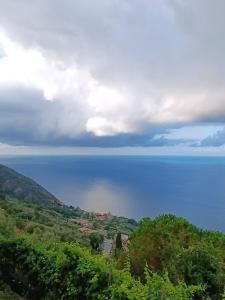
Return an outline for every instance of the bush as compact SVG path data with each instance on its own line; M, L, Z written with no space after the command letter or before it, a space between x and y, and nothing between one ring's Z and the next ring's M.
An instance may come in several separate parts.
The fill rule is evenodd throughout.
M189 300L196 290L202 289L199 287L188 287L184 284L179 284L175 286L171 283L168 277L161 277L155 274L151 275L146 271L146 284L142 284L139 280L135 280L131 275L127 269L121 271L114 269L113 265L107 261L104 257L91 255L90 251L73 244L62 244L53 250L48 250L42 245L34 247L28 240L22 240L18 239L10 240L0 239L0 279L12 287L13 282L14 291L22 296L27 295L31 295L33 290L38 298L35 299L100 299L113 299L117 300L122 299L138 300L144 299L159 300L163 299L172 300L180 299L185 300ZM20 285L14 283L20 281ZM161 298L164 294L166 298ZM182 294L182 298L178 297Z
M97 250L99 250L100 247L104 240L104 239L103 235L102 235L98 233L91 233L89 237L90 241L90 246L91 244L92 249Z
M198 299L205 299L209 297L216 300L221 299L223 293L225 282L225 255L224 251L225 247L225 235L218 233L210 232L201 230L192 225L185 220L171 215L163 215L153 220L147 219L143 219L140 223L136 231L131 235L130 240L129 252L131 264L132 273L143 280L145 279L144 271L146 263L152 272L156 272L161 275L167 272L169 277L173 284L177 284L182 281L189 285L195 284L205 286L204 294L200 295Z

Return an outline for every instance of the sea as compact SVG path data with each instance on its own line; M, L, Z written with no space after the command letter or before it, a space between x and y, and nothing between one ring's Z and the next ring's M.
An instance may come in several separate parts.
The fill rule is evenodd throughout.
M65 203L88 211L109 212L118 216L125 216L139 221L143 217L153 218L159 215L168 213L183 217L201 228L225 232L225 157L206 157L152 156L77 156L0 156L0 162L33 179Z

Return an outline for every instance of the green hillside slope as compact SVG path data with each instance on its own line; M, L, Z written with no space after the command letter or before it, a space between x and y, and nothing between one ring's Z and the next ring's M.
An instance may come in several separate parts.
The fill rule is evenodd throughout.
M25 201L39 204L48 207L57 205L61 202L50 193L41 186L31 179L20 174L12 169L0 164L0 192L3 192L12 197Z
M22 218L26 220L41 221L40 223L55 224L61 220L67 225L69 224L78 227L83 236L87 236L92 233L99 232L103 235L113 237L115 233L119 231L125 234L130 234L136 226L136 222L134 220L123 217L118 217L107 214L90 213L72 206L68 206L64 204L40 185L33 180L3 165L0 165L0 192L7 203L8 209L12 213L17 215L17 218Z

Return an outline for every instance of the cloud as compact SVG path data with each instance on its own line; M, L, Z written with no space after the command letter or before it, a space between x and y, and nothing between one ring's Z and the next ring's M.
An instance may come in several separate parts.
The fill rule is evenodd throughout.
M54 116L57 121L56 133L58 136L65 135L69 137L74 137L86 131L97 135L101 132L100 136L110 135L114 135L118 133L128 133L136 130L131 118L124 121L122 107L128 110L128 105L120 94L112 88L103 85L93 78L88 70L79 68L74 62L71 66L66 66L63 61L47 59L42 53L35 49L29 49L27 50L8 39L5 35L1 35L0 39L7 55L0 60L0 88L3 88L0 92L0 99L3 99L5 91L3 87L11 87L7 90L13 89L15 85L22 88L40 92L40 98L44 101L39 104L46 108L50 106L43 102L50 101L56 104L52 106L60 106L62 110L56 110L57 115ZM117 123L121 117L120 126Z
M225 112L225 61L224 57L225 45L225 4L223 0L218 0L215 4L210 0L189 1L167 0L152 1L142 0L87 1L83 0L72 1L68 0L12 1L0 0L0 48L5 55L0 58L0 107L5 107L4 116L1 110L0 131L3 140L10 139L16 143L33 143L102 144L122 145L126 141L130 144L135 144L140 136L138 144L149 145L170 143L165 139L156 141L155 135L168 128L180 126L194 122L214 122L224 120ZM19 107L19 112L13 112L13 107Z
M225 127L222 129L217 131L215 134L211 135L210 135L204 139L201 140L200 143L194 144L194 146L199 147L219 147L225 145Z
M95 130L96 134L92 132L79 133L75 123L79 121L79 112L77 117L74 111L75 120L68 119L73 112L69 111L63 102L59 101L48 101L44 100L44 96L41 91L22 87L17 85L8 87L1 87L0 116L0 141L13 145L25 145L36 146L40 145L57 146L63 145L68 146L107 147L142 146L153 146L170 145L182 143L183 141L179 139L167 139L163 137L155 138L156 134L168 132L166 128L152 128L140 133L122 133L119 129L117 135L110 132L112 124L98 124L99 120L96 120L96 124L89 124ZM101 131L102 127L104 132L109 131L106 137ZM75 128L71 128L71 135L68 127L74 124Z

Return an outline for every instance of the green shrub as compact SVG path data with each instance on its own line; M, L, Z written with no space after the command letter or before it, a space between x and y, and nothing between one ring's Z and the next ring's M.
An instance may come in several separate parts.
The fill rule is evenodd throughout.
M130 237L129 255L130 255L132 273L143 280L145 279L144 271L146 263L151 271L162 275L168 272L168 275L173 284L177 284L182 281L189 285L198 285L205 286L205 292L196 299L205 299L209 297L216 300L221 299L224 290L225 280L225 235L218 233L200 230L183 219L170 215L163 215L153 220L147 219L143 219L140 223L137 229Z
M122 299L152 299L160 300L162 299L175 300L180 299L185 300L189 300L196 290L202 289L199 287L187 286L184 284L179 284L175 286L171 283L168 277L161 277L155 274L150 275L146 273L146 284L142 284L139 280L134 280L128 270L118 271L104 257L91 255L90 251L75 244L62 244L51 250L47 250L44 245L34 246L27 240L16 239L12 240L0 239L0 279L10 286L13 280L14 291L22 296L30 294L34 291L38 299L113 299L117 300ZM20 282L20 287L16 291L15 286L15 282ZM166 298L161 298L164 294Z
M92 249L97 250L99 250L100 247L103 242L104 238L103 235L100 234L96 232L94 232L89 235L90 242L90 246L91 244Z

